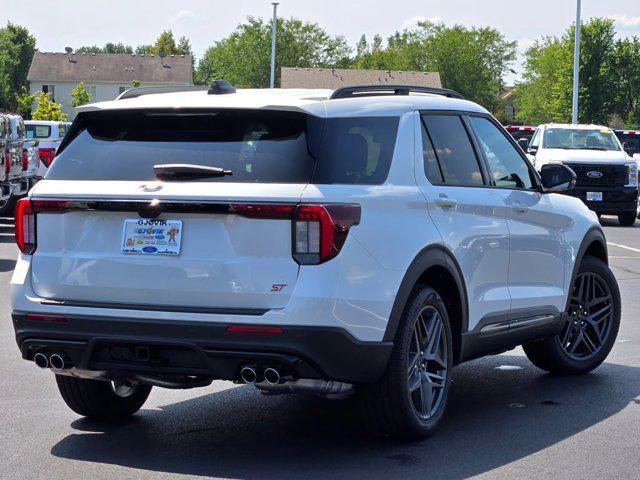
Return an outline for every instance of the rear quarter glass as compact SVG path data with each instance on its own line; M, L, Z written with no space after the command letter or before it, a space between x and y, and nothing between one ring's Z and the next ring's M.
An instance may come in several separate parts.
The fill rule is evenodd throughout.
M386 180L394 150L398 123L398 117L363 117L324 119L296 112L255 110L180 111L162 111L89 112L81 114L46 176L49 180L155 180L153 165L167 163L185 163L230 169L234 175L193 181L264 183L347 183L380 184Z

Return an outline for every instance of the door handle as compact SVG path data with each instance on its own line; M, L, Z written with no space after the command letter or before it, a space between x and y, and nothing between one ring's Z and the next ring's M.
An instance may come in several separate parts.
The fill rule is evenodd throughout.
M520 214L524 214L528 212L529 210L528 208L524 207L513 207L514 212Z
M436 205L443 208L452 208L456 206L457 206L458 202L456 200L449 198L439 198L434 201L435 205Z

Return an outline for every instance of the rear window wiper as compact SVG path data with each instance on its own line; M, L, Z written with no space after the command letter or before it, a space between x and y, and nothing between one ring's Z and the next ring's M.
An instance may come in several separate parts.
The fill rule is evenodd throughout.
M231 170L221 168L202 165L190 164L159 164L153 166L154 173L159 180L172 181L187 180L192 179L214 177L221 177L234 174Z

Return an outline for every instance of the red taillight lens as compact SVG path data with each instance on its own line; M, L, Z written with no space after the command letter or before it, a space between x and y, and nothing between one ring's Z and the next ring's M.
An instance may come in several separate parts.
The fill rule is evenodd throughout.
M11 167L11 156L10 151L6 150L5 149L4 155L5 169L5 173L8 174L9 174Z
M293 214L293 258L300 264L319 264L331 259L338 255L347 237L349 229L360 222L361 210L360 206L355 204L333 204L315 205L299 204Z
M16 204L14 216L15 227L14 232L16 243L21 252L27 255L31 255L35 252L37 244L36 239L36 216L31 205L31 200L27 198L22 198Z
M19 200L16 204L14 215L14 223L15 227L14 232L16 242L21 252L27 255L32 255L36 250L37 245L36 230L36 213L47 213L51 214L68 212L70 201L62 200L32 200L28 198L24 198Z
M230 204L229 208L230 212L239 215L250 218L261 219L290 219L295 206L292 204Z
M25 171L28 169L29 160L28 159L28 153L27 149L23 149L22 154L22 170Z
M46 167L49 167L55 156L55 149L53 148L40 148L39 151L40 160L43 162Z
M32 314L26 314L26 320L31 321L47 322L54 323L67 323L66 317L62 316L54 315Z

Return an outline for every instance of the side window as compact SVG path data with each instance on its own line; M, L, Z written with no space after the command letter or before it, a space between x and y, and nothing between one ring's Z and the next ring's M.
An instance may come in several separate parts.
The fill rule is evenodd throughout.
M431 140L425 148L425 170L431 182L431 176L437 180L433 183L441 183L460 186L480 186L484 184L479 164L462 120L458 115L436 115L426 114L422 116L423 125L426 129L426 136ZM441 173L440 182L437 181L438 176L435 171L433 158L437 159L437 164Z
M469 117L488 162L490 175L497 187L531 189L534 184L531 170L515 148L507 138L490 120L480 117Z
M536 129L532 138L530 142L530 146L537 147L539 147L541 135L540 133L541 131L540 129Z
M421 122L422 126L423 152L425 174L430 182L433 184L442 184L443 180L442 173L440 169L433 145L423 122Z

